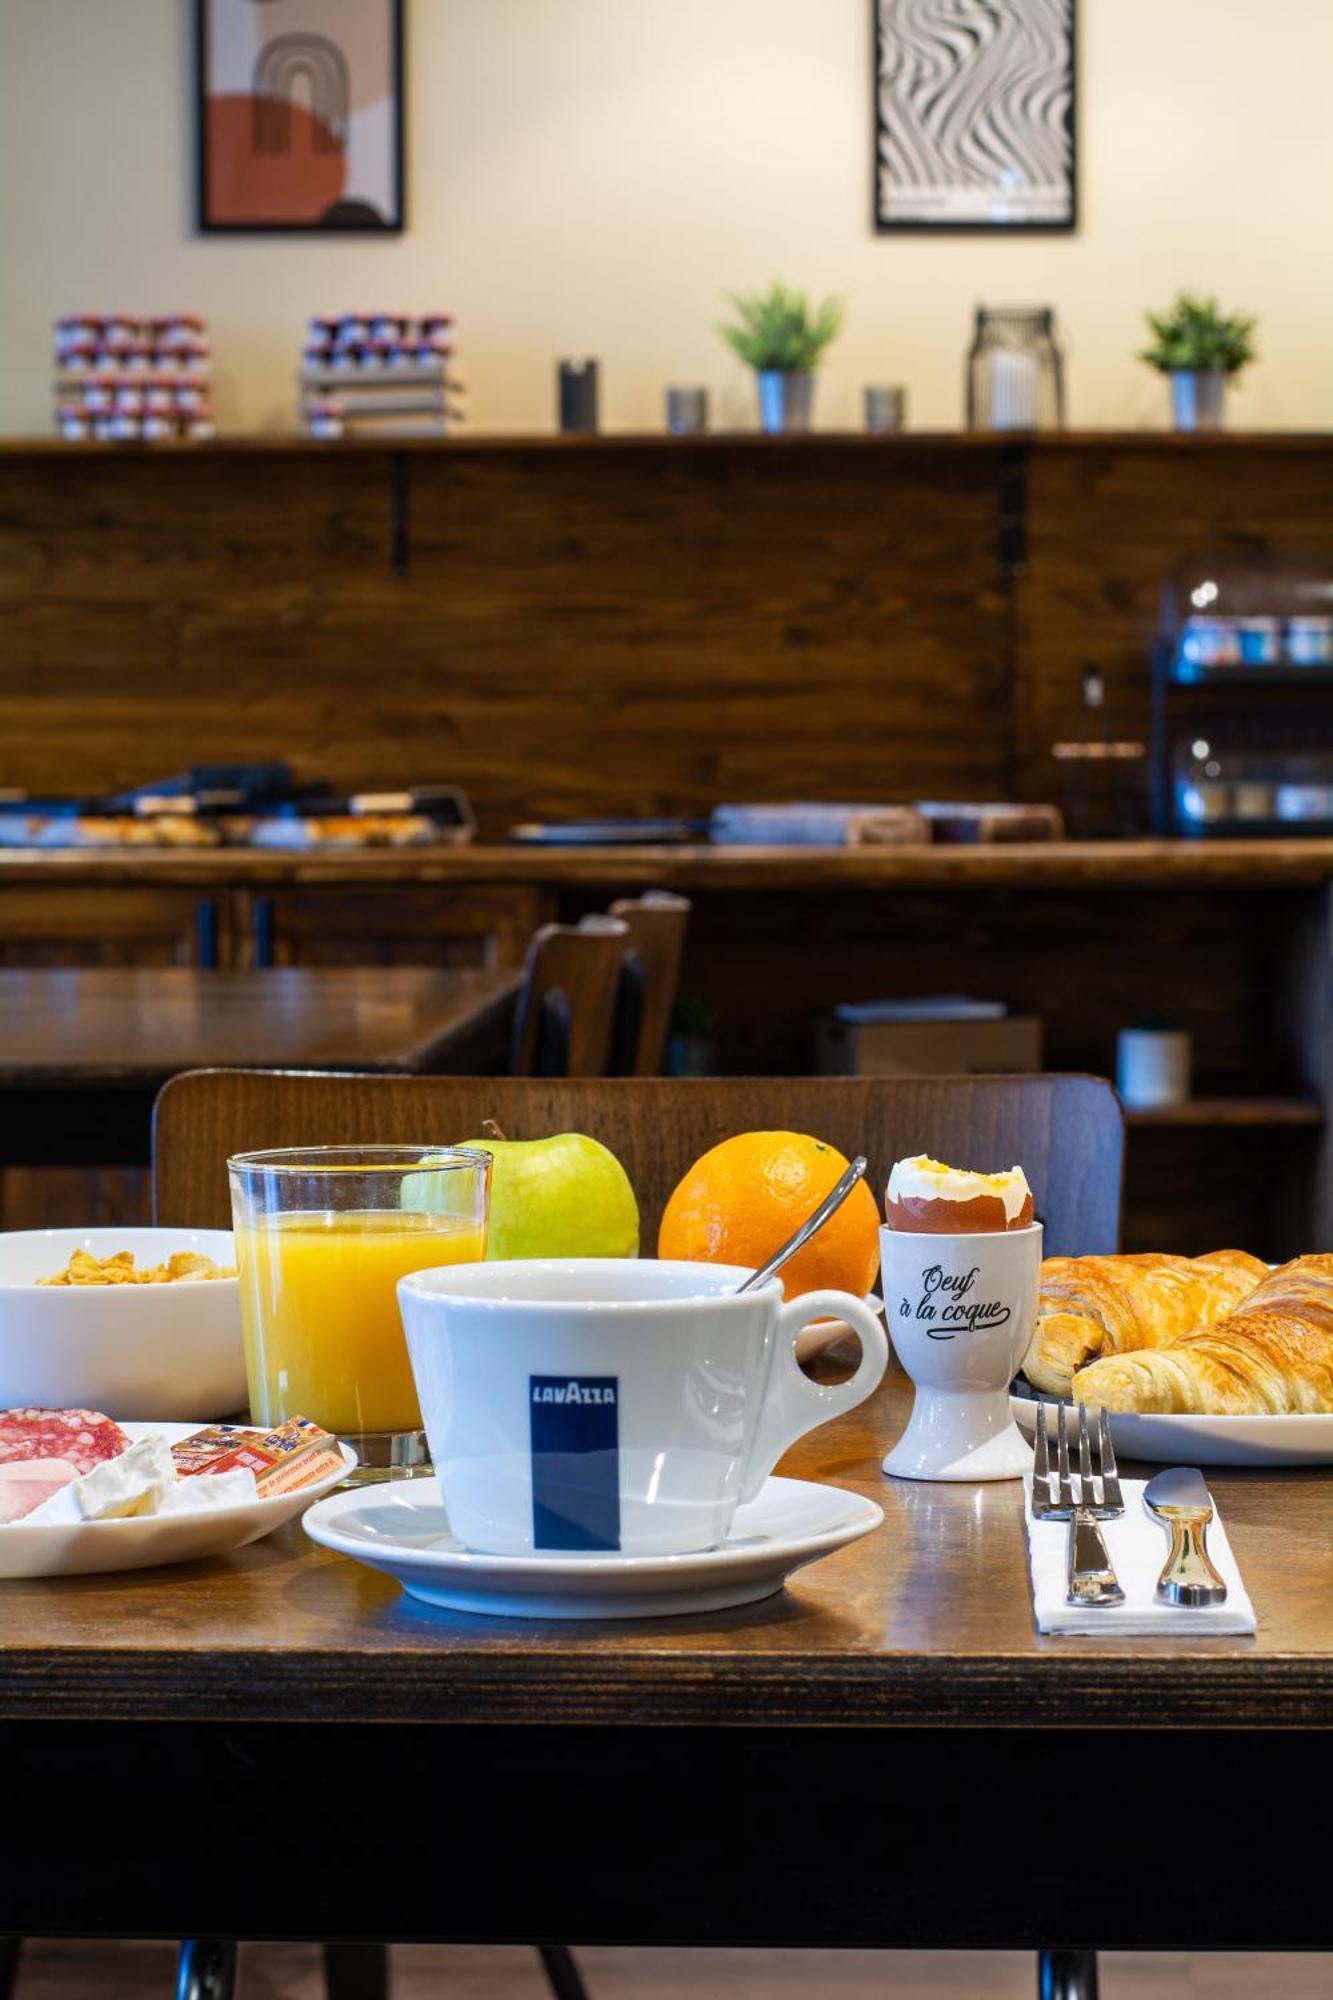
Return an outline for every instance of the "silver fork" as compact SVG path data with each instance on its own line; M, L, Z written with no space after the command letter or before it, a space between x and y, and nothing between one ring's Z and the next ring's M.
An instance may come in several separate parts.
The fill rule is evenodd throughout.
M1079 1404L1077 1498L1071 1469L1065 1403L1057 1405L1057 1468L1051 1472L1045 1405L1038 1400L1034 1447L1033 1518L1070 1521L1067 1602L1078 1605L1101 1605L1123 1603L1124 1594L1116 1578L1098 1521L1124 1514L1124 1505L1106 1411L1100 1409L1097 1436L1097 1468L1094 1474L1087 1406Z

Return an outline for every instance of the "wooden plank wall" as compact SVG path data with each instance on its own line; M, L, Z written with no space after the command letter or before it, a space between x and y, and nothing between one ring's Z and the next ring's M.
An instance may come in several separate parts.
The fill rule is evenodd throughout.
M118 787L207 759L288 756L301 772L355 785L448 777L468 787L489 835L521 817L596 812L703 812L720 798L1060 795L1050 743L1077 731L1079 670L1092 661L1107 674L1113 733L1147 734L1147 653L1164 569L1190 550L1241 541L1328 546L1333 540L1333 444L1071 440L1026 446L908 437L880 447L830 438L777 449L753 442L466 446L400 456L405 513L396 521L389 454L292 449L138 453L0 449L0 783L61 791ZM1026 470L1026 565L1010 576L999 565L1000 483L1018 456Z
M1094 664L1105 678L1107 731L1111 737L1146 740L1149 730L1148 653L1159 616L1163 581L1172 565L1194 554L1216 552L1242 563L1247 553L1281 549L1309 552L1315 564L1333 574L1333 443L1312 450L1308 440L1249 442L1240 436L1219 444L1100 442L1032 450L1028 468L1026 569L1015 585L1015 774L1022 797L1052 797L1061 780L1050 746L1078 735L1082 668Z
M199 760L288 755L302 772L354 783L450 778L469 789L489 833L531 814L701 812L723 797L987 795L1004 786L1010 741L1005 599L997 586L993 491L969 455L881 457L813 448L792 456L666 452L648 448L409 456L409 572L392 574L388 460L361 453L0 459L0 782L65 789L127 784Z

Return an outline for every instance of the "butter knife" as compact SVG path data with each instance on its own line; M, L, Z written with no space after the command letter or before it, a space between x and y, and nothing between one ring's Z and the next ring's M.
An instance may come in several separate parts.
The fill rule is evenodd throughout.
M1156 1597L1166 1603L1184 1606L1200 1606L1224 1602L1228 1588L1207 1554L1206 1529L1213 1516L1211 1499L1201 1471L1191 1468L1175 1468L1159 1473L1148 1483L1144 1495L1145 1505L1167 1526L1171 1535L1171 1550L1156 1586Z

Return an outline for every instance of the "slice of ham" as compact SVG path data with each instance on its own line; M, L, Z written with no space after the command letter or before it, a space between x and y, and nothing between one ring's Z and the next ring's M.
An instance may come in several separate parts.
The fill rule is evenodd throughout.
M65 1459L48 1457L17 1460L0 1464L0 1525L20 1521L57 1491L73 1482L80 1474L77 1466Z
M77 1475L89 1472L98 1464L121 1455L128 1447L131 1439L110 1419L100 1412L83 1409L58 1409L31 1407L0 1410L0 1466L42 1460L62 1460L72 1464Z

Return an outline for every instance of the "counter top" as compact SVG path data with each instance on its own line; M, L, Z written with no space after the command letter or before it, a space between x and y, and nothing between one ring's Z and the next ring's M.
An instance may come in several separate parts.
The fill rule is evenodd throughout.
M529 847L510 844L298 852L240 849L0 850L0 888L36 882L82 885L135 883L198 887L392 883L429 885L508 884L603 888L673 887L686 892L1005 888L1302 888L1333 881L1333 838L1282 840L1147 840L853 849L727 846Z

